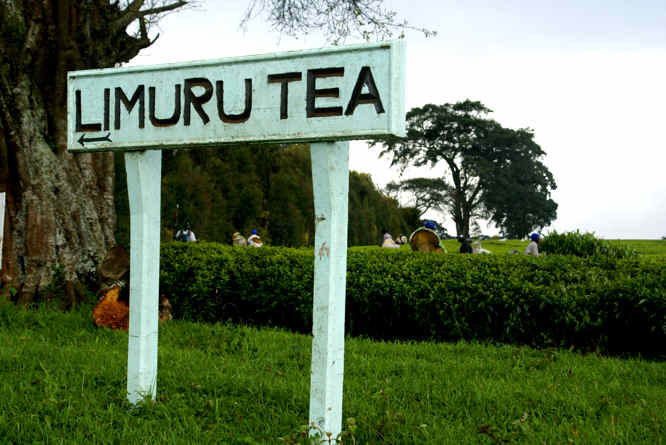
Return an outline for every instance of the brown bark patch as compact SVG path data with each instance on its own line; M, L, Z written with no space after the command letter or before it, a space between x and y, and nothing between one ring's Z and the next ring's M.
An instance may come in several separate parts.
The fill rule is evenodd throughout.
M129 271L130 265L130 258L129 256L122 246L116 246L107 253L99 269L99 274L102 279L106 280L110 279L116 281L121 279Z
M56 231L53 222L53 218L45 214L46 210L44 205L38 204L38 199L33 199L27 210L27 222L26 220L27 229L26 244L27 256L36 261L43 261L50 257L49 247L52 242L52 234Z

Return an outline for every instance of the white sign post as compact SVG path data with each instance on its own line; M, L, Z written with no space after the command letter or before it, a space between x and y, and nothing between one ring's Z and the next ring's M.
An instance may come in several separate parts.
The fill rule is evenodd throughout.
M72 152L103 151L125 151L131 216L130 315L128 365L128 398L132 403L156 395L158 308L161 149L202 147L244 143L289 142L310 142L311 147L316 226L310 421L335 436L341 430L342 386L344 363L344 323L347 229L348 172L349 143L343 141L405 135L404 87L404 42L395 41L382 43L177 64L80 71L68 74L68 150Z
M160 217L161 177L161 150L125 152L131 224L130 239L130 306L127 391L129 401L134 404L146 397L154 398L156 394L158 319L159 300L158 296L159 282Z
M342 419L342 397L344 366L344 331L345 309L349 168L349 142L338 142L334 143L311 143L313 187L315 206L315 247L312 356L311 361L310 421L324 431L331 432L334 438L340 431Z

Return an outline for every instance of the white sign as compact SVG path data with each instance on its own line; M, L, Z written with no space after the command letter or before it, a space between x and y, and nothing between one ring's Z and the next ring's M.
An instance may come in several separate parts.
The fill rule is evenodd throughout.
M335 437L341 430L344 362L344 326L349 172L349 140L405 135L404 86L404 42L392 42L181 64L72 72L68 74L68 150L74 152L124 150L130 205L130 309L127 393L132 404L156 395L157 367L161 154L160 149L253 142L311 142L311 153L316 226L313 302L313 331L309 422Z
M96 151L176 148L197 145L212 145L248 142L324 141L375 138L388 135L405 136L404 86L404 41L382 43L164 65L68 72L68 151Z

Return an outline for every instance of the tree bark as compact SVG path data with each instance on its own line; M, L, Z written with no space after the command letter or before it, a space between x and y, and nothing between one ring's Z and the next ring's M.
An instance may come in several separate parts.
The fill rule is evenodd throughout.
M6 218L0 277L0 295L12 295L19 303L28 304L53 280L54 272L61 270L65 278L66 305L76 304L82 293L81 282L92 282L98 265L108 250L115 245L114 166L112 153L71 154L66 151L66 71L112 66L116 63L126 61L151 44L144 23L150 12L139 11L143 1L134 1L123 9L118 3L105 0L76 1L68 0L23 0L23 2L0 2L0 191L6 191ZM118 20L141 21L140 31L133 37L124 28L113 29ZM163 7L180 7L186 3L163 1Z
M97 263L114 244L115 213L113 205L113 158L111 153L75 155L62 151L53 150L46 139L46 111L37 89L27 76L21 76L15 86L2 89L2 130L5 143L8 177L4 178L7 190L6 233L3 249L2 280L17 289L20 303L31 303L33 296L50 283L57 268L62 267L66 281L75 282L94 275ZM77 295L69 295L75 304ZM12 108L21 113L11 113Z

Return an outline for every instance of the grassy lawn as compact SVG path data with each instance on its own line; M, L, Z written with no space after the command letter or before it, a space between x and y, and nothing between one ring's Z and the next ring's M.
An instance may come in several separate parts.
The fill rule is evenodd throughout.
M666 255L666 240L608 240L612 243L617 244L621 244L629 247L644 255Z
M607 240L612 243L627 246L643 255L666 255L666 240ZM512 240L503 241L495 240L481 241L482 247L490 251L494 254L506 254L511 250L517 250L521 255L530 241ZM444 243L449 253L459 253L460 243L454 239L444 240Z
M284 443L278 438L296 436L308 416L311 337L270 329L254 329L231 325L208 325L174 321L160 326L160 340L157 403L130 409L125 400L127 333L98 329L92 325L89 306L68 314L44 309L25 311L6 305L0 307L0 435L3 443L252 444ZM472 344L386 343L347 338L345 354L344 420L355 423L353 437L360 444L497 444L504 443L547 444L660 444L666 441L666 363L582 355L568 351Z
M497 240L486 240L481 242L480 240L482 248L489 250L494 254L506 254L512 250L516 250L522 255L529 242L530 241L512 240L501 241ZM459 253L460 243L454 239L444 240L444 243L449 253Z

